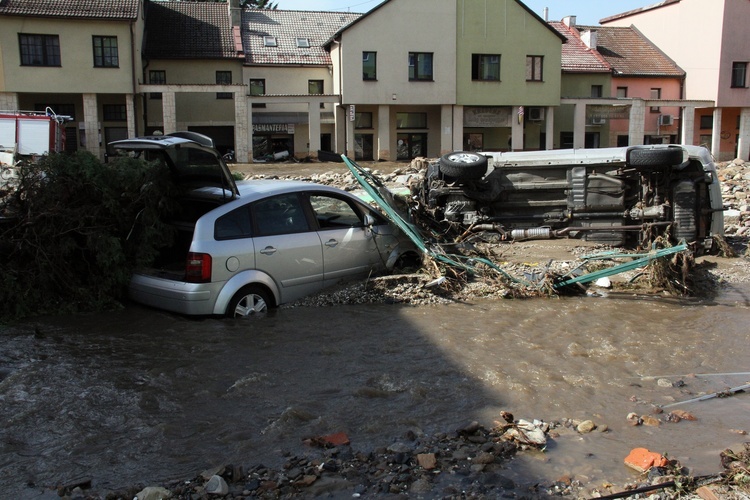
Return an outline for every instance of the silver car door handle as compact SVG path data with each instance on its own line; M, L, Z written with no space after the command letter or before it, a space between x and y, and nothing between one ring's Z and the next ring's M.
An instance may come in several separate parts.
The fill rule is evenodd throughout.
M265 248L261 250L260 249L260 253L266 255L270 255L274 254L277 250L277 249L271 246L269 246Z
M334 247L338 245L338 241L334 239L330 239L324 244L329 247Z

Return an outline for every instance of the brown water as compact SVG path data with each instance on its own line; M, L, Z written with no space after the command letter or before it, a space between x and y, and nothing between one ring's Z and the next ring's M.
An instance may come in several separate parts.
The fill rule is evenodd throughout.
M383 305L282 309L256 321L193 320L135 306L115 313L40 319L0 331L0 408L4 422L0 435L0 493L30 498L44 488L88 477L99 491L194 477L202 471L222 463L280 465L285 452L304 453L303 438L344 431L355 449L365 451L390 443L409 430L429 433L452 430L474 419L490 426L503 409L528 420L589 419L608 426L610 432L581 435L566 433L552 442L545 453L523 453L509 464L508 474L520 484L550 481L566 474L590 483L624 482L636 476L621 464L632 447L643 446L678 459L696 474L719 472L719 452L749 439L732 430L750 430L750 393L677 406L696 415L697 422L664 423L659 427L629 426L627 413L649 414L654 404L667 404L749 382L750 375L715 375L750 371L750 285L728 290L712 302L620 296L512 301L480 301L470 304L417 307ZM685 381L685 387L659 387L659 377Z

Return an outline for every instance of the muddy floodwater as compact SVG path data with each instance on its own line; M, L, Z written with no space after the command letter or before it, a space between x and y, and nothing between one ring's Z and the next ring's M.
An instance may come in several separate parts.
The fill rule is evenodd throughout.
M89 478L97 491L192 478L204 470L223 464L281 466L285 453L304 454L304 438L345 431L357 451L388 445L409 431L431 433L453 430L475 419L489 427L503 409L520 418L545 420L590 419L608 432L566 433L552 441L545 452L522 452L508 464L508 475L520 485L552 481L566 474L588 483L627 482L637 476L622 464L632 447L646 447L678 459L696 474L720 472L719 453L749 439L738 431L750 431L750 393L676 406L693 414L698 420L634 427L626 418L629 413L651 414L654 405L666 405L750 382L750 285L736 285L709 301L623 295L515 301L501 300L434 306L370 305L282 309L252 321L190 319L132 305L115 313L35 319L12 327L0 327L0 497L32 498L45 488Z

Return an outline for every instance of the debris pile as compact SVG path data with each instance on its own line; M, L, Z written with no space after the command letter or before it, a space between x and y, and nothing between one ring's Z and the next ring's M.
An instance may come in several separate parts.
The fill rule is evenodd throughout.
M736 159L731 162L718 164L717 169L722 185L722 196L724 205L727 209L724 214L725 222L725 235L730 236L746 237L750 235L750 165L741 159Z

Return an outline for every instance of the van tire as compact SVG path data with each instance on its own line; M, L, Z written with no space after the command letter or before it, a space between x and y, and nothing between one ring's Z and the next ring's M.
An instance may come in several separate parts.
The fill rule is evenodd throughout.
M632 148L627 151L627 165L635 167L662 167L678 165L683 162L683 149L680 147L669 147L656 149L648 148Z
M247 285L239 290L231 299L225 312L225 316L231 318L244 318L256 315L267 313L269 308L273 306L273 301L267 291L261 287L256 285Z
M472 152L457 151L443 155L440 159L439 170L444 175L459 180L475 180L480 179L487 173L488 157Z

